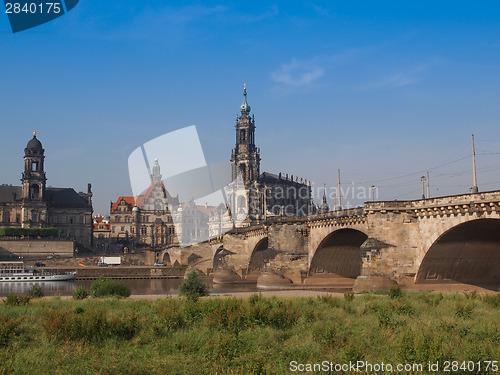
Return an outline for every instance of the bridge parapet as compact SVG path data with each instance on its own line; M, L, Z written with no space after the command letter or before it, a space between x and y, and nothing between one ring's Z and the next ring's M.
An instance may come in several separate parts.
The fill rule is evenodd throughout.
M382 213L391 212L402 212L413 213L416 217L421 217L464 214L467 213L475 213L496 211L500 210L500 191L487 192L474 194L467 194L408 201L390 201L368 202L365 205L365 212L371 214L378 212Z

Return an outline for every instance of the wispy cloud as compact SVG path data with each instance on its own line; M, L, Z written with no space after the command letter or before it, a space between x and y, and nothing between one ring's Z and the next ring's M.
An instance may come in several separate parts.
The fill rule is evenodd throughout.
M312 5L313 10L319 15L323 16L330 17L334 16L334 13L330 11L330 10L320 6L316 5Z
M243 17L241 17L241 21L249 23L258 22L278 15L279 13L278 7L275 5L273 5L265 11L263 13L255 15L246 15Z
M290 63L284 64L278 69L272 73L271 78L277 83L295 87L303 87L309 85L324 75L324 69L315 62L315 60L305 61L300 61L295 58L293 58Z
M405 70L395 72L389 75L385 76L378 80L358 87L362 90L365 90L383 88L401 88L418 83L421 79L422 75L430 68L430 64L426 63L415 65Z
M123 24L108 37L120 39L124 38L129 39L150 39L165 38L165 36L176 38L190 30L189 26L201 20L215 17L224 16L228 9L226 6L218 5L211 7L198 5L194 6L187 6L178 8L170 7L166 7L158 9L148 8L134 18L132 22L128 23L125 28Z

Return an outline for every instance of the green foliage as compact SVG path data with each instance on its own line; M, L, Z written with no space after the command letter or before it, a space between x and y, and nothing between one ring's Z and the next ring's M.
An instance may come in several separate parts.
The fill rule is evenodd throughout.
M499 293L491 294L484 295L482 298L483 301L492 307L498 308L499 306L500 308L500 291Z
M207 285L202 282L199 278L198 271L195 269L193 269L179 287L180 294L186 297L191 300L195 301L199 299L199 297L208 296L208 289Z
M346 291L344 294L344 300L347 302L352 302L354 299L354 293L351 291Z
M398 286L394 287L394 286L390 288L389 292L389 296L392 300L393 299L399 298L403 296L403 292L401 288Z
M288 374L290 362L308 363L311 359L326 358L335 363L363 360L372 363L441 363L445 360L474 361L492 360L500 350L500 309L496 308L496 295L478 295L474 300L462 294L407 293L402 298L390 299L387 295L365 294L347 303L340 297L298 298L265 298L256 294L253 298L212 298L195 301L183 298L145 299L92 299L80 300L48 298L23 306L0 304L0 373L49 373L57 366L59 373L157 374L167 373L196 373L245 374ZM430 374L424 367L423 374ZM482 374L486 371L473 371Z
M91 285L90 290L90 294L94 297L129 297L131 293L129 286L122 282L118 280L110 279L100 276L98 280L94 281Z
M89 294L87 290L82 286L78 286L74 291L72 295L74 300L75 299L78 300L82 300L88 297Z
M138 317L134 314L117 317L118 316L109 316L103 311L98 310L73 312L56 310L48 312L43 325L46 333L49 338L55 340L78 340L98 342L110 338L129 340L133 338L139 328Z
M75 308L74 311L75 314L81 314L85 312L85 309L82 307L79 306Z
M28 293L29 297L34 298L41 298L45 296L45 294L42 288L42 287L37 284L34 284L30 289Z
M464 318L466 319L470 318L474 309L474 303L470 302L468 303L464 303L461 301L457 301L455 305L455 316L460 318Z
M9 237L23 237L21 236L30 237L58 237L58 228L0 228L0 237L6 236Z
M18 332L20 324L23 319L21 318L16 319L7 317L2 315L0 317L0 347L3 347L9 344L11 340L15 337Z
M18 295L14 293L10 292L12 293L7 294L6 298L4 301L5 305L12 306L18 306L27 305L30 301L30 297L26 295Z

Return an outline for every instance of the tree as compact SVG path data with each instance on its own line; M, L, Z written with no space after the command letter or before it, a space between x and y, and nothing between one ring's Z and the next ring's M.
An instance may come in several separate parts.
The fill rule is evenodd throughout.
M186 296L188 300L196 301L200 297L204 296L208 296L208 289L207 285L202 282L199 278L198 271L194 268L188 275L186 279L182 283L179 288L180 295Z

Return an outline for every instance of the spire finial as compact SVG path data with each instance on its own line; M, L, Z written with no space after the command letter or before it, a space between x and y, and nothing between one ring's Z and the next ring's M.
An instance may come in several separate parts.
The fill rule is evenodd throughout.
M33 131L33 136L36 137L36 130Z
M240 107L240 110L242 114L249 115L251 108L248 104L247 101L247 97L246 84L244 84L244 99L243 103Z

